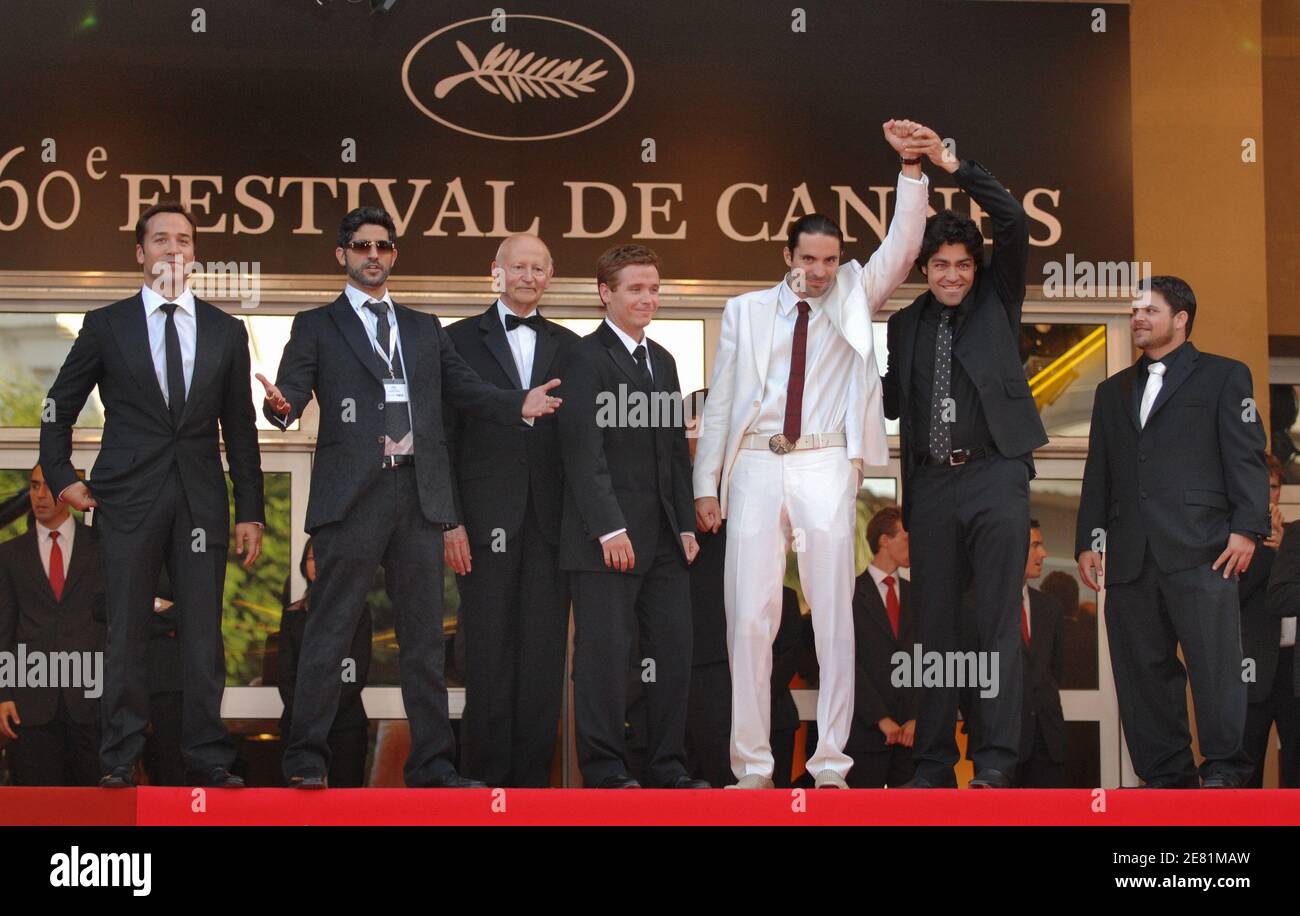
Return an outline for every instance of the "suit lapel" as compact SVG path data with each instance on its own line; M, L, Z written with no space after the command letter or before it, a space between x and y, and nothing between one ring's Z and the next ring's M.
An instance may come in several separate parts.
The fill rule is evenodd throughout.
M545 320L542 331L538 333L535 348L532 369L532 376L529 382L529 387L535 387L547 380L550 366L558 350L557 332L556 326Z
M340 332L364 367L378 380L382 382L384 376L380 368L378 359L363 323L352 307L345 292L339 296L329 308L329 312Z
M925 293L900 313L901 351L898 355L900 378L900 406L909 408L915 347L920 313L929 294ZM901 420L906 421L908 414L906 410L901 413Z
M755 303L752 308L750 318L752 330L752 340L755 366L761 390L766 381L772 346L775 323L777 315L781 283L776 285Z
M89 531L82 524L74 522L74 531L71 557L64 587L64 595L69 594L89 564Z
M1141 427L1137 410L1134 401L1134 384L1137 374L1137 363L1123 370L1119 375L1119 384L1123 408L1135 430L1140 433Z
M24 562L29 568L31 578L39 583L38 587L41 591L44 598L52 605L58 604L51 588L48 575L43 567L39 552L38 535L34 521L25 536L27 540L27 544L24 549ZM76 551L74 546L73 559L76 559Z
M423 330L414 312L404 307L398 306L394 301L393 309L399 334L398 341L400 348L404 378L407 382L409 391L414 389L416 375L420 366L420 357L423 341Z
M1163 384L1158 394L1147 419L1148 426L1156 414L1170 399L1195 370L1198 361L1199 353L1189 342L1185 344L1185 351L1166 374Z
M138 294L114 310L109 321L115 339L123 355L129 371L148 403L170 426L171 420L155 371L149 344L149 335L142 297Z
M597 332L611 360L637 390L648 391L640 377L640 371L635 361L618 335L602 320Z
M496 304L495 302L480 318L479 327L485 346L515 388L523 387Z
M205 391L214 377L224 351L224 342L221 338L221 326L215 306L211 306L196 297L194 301L195 308L196 330L194 367L189 389L181 419L182 424L190 414L192 406L201 392Z
M867 596L869 615L874 622L891 641L897 640L889 621L887 609L881 596L875 580L868 571L866 584L870 584L870 590ZM900 599L900 622L899 631L901 636L902 630L901 597L901 589L899 589ZM900 584L899 578L895 575L895 584L896 590Z

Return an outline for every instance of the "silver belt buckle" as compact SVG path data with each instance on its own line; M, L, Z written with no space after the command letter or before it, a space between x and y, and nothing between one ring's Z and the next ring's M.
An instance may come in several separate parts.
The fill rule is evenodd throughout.
M970 449L955 449L950 452L949 462L950 466L960 466L965 464L969 460L970 454Z
M785 455L795 450L796 446L796 442L790 439L783 433L779 433L772 436L769 440L769 447L771 451L778 455Z

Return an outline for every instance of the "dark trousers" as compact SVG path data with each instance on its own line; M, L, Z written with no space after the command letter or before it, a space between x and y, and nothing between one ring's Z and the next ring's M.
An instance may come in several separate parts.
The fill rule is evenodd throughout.
M914 776L916 768L912 749L899 745L894 745L870 752L849 752L854 764L846 778L849 788L879 788L900 786Z
M221 624L228 541L227 520L210 528L195 527L179 477L173 467L143 521L132 531L117 530L110 511L97 510L106 585L107 631L104 692L101 701L102 729L101 764L105 772L121 767L133 768L143 750L150 712L145 649L155 629L153 605L162 566L166 564L176 603L185 611L176 622L183 663L183 697L182 751L186 765L194 772L204 772L216 766L231 768L235 758L235 749L219 713L226 675Z
M688 769L691 776L708 781L712 786L721 787L736 782L730 763L730 707L731 685L729 664L724 660L693 667L688 703L686 742Z
M332 730L329 734L328 741L330 749L330 764L328 772L328 784L335 788L360 788L365 786L365 765L369 747L369 730L367 726L355 726Z
M918 632L923 652L985 652L991 667L991 653L997 652L997 694L988 698L974 694L981 726L978 743L971 756L977 771L991 767L1011 777L1015 770L1020 740L1024 664L1020 636L1021 596L1029 533L1029 470L1024 462L995 455L957 467L914 467L909 484L912 592L919 613ZM959 754L955 739L959 684L921 689L914 750L918 775L939 785L952 784Z
M1065 762L1054 762L1040 728L1033 727L1033 735L1030 752L1022 755L1015 776L1015 786L1021 788L1065 788Z
M1244 745L1255 768L1247 785L1257 789L1263 786L1264 765L1271 726L1276 722L1282 750L1279 762L1279 787L1284 788L1300 788L1300 699L1294 693L1295 647L1280 648L1271 691L1267 698L1257 703L1249 703L1247 709Z
M60 696L56 717L49 722L41 725L15 727L18 738L7 745L14 785L22 786L95 786L100 776L99 751L99 724L95 721L84 723L71 719Z
M150 713L151 729L146 738L143 756L144 767L151 785L170 786L183 786L187 783L182 751L183 696L179 691L156 692L150 695Z
M643 778L651 786L660 786L686 774L684 743L693 635L688 572L674 533L662 525L653 564L645 574L577 571L571 577L575 625L574 669L576 742L579 765L585 785L593 786L606 779L626 773L625 732L627 666L634 633L638 631L647 717L647 746Z
M520 532L506 539L501 553L477 544L472 549L472 572L457 579L461 593L460 631L465 641L466 704L461 725L463 773L494 786L548 787L561 710L568 631L568 599L565 577L559 570L557 548L543 537L530 498Z
M1161 572L1148 548L1137 580L1107 586L1105 608L1109 642L1121 721L1136 773L1146 782L1193 780L1197 775L1187 716L1186 688L1190 676L1200 750L1205 759L1200 769L1201 776L1217 773L1244 783L1253 768L1243 746L1248 691L1243 679L1237 580L1212 570L1209 563L1171 573ZM1186 669L1176 653L1181 644Z
M416 787L440 782L454 775L454 738L450 727L444 669L442 598L443 538L441 528L425 519L420 509L414 467L407 465L391 469L373 469L364 500L345 519L322 526L314 534L314 553L318 573L312 589L312 611L307 615L299 661L289 746L283 761L284 776L329 774L331 758L329 736L338 710L343 660L348 656L376 569L382 565L394 614L402 696L411 732L411 748L403 771L407 786Z

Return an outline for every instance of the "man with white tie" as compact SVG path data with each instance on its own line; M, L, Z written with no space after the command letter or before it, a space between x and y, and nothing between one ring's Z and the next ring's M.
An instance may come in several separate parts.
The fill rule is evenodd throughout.
M733 685L731 755L738 788L771 788L773 769L769 731L772 646L780 621L786 552L794 541L804 593L811 606L820 672L817 719L819 743L807 766L819 787L844 788L852 760L844 751L853 718L854 660L853 616L855 500L865 466L886 465L889 457L870 320L907 276L922 241L929 185L908 142L919 124L891 120L882 125L885 139L904 159L897 189L896 214L887 236L864 267L854 260L841 265L842 231L831 219L814 213L793 224L784 253L790 273L775 287L738 296L727 303L697 449L693 478L698 529L716 532L723 517L729 519L724 597Z
M1198 305L1191 287L1176 276L1154 276L1132 311L1133 342L1144 353L1135 364L1104 381L1096 390L1076 533L1076 556L1083 583L1098 591L1104 553L1107 628L1121 719L1136 773L1150 787L1241 787L1253 768L1243 747L1248 687L1243 680L1238 577L1251 565L1257 541L1271 533L1264 429L1253 407L1251 370L1239 361L1199 351L1188 341ZM1186 687L1190 675L1199 742L1204 761L1197 771L1187 720Z

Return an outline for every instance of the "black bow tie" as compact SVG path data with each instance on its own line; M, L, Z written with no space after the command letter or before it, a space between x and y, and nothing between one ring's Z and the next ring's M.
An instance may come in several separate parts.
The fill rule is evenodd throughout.
M535 313L525 318L520 318L512 313L505 316L505 326L507 331L512 331L522 325L529 327L538 332L542 329L545 320L538 314Z

